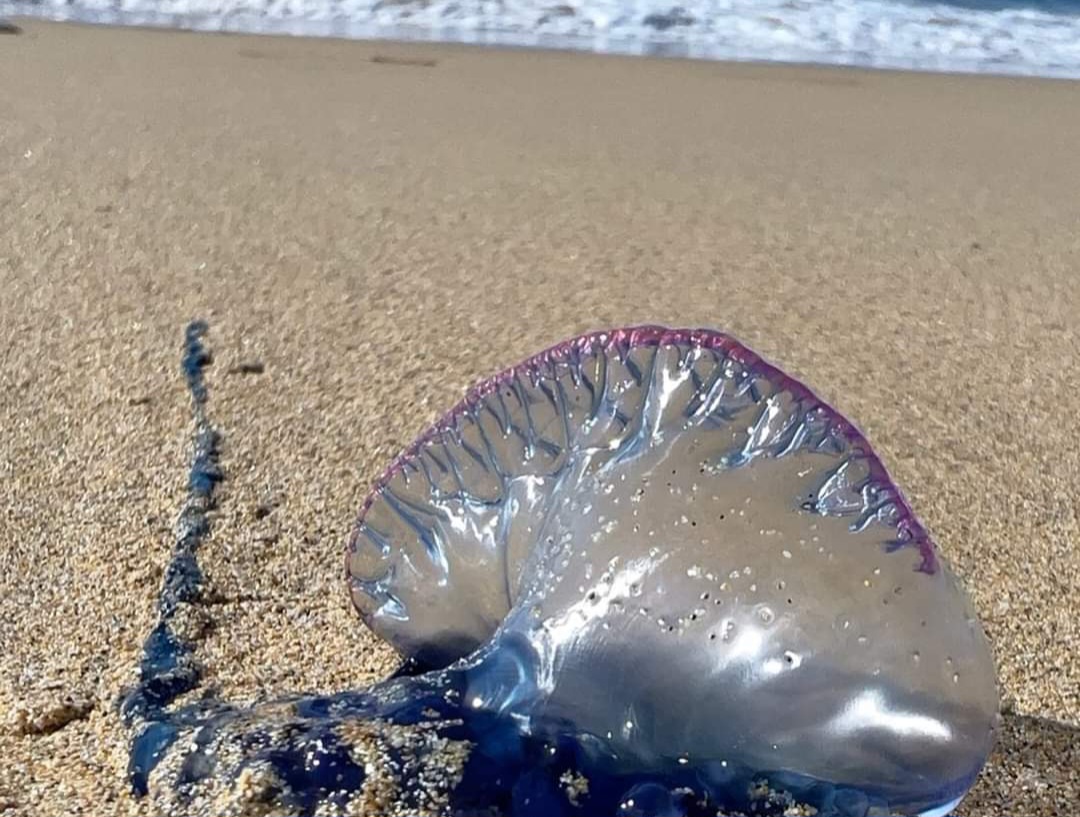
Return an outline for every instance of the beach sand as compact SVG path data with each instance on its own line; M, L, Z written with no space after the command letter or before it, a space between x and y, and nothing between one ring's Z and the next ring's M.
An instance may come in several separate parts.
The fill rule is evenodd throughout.
M1066 815L1080 798L1080 288L1080 83L618 58L545 52L114 30L19 21L24 33L0 38L0 813L39 816L146 812L125 793L125 748L114 701L133 676L185 490L191 413L178 363L184 323L198 316L211 322L210 414L224 436L225 481L211 538L201 551L212 603L202 654L211 683L237 701L288 691L346 689L383 676L396 662L352 613L341 576L343 544L366 489L391 456L479 378L574 332L640 322L724 328L802 379L864 428L970 591L995 648L1005 712L999 750L959 813L968 817Z

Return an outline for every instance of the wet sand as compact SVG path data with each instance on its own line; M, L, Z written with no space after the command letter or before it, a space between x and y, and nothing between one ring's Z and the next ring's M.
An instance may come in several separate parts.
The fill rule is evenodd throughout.
M178 366L184 323L198 316L211 322L210 413L222 433L226 480L203 562L210 588L210 628L201 647L209 678L228 698L250 700L284 691L345 689L384 675L395 663L351 612L341 577L341 550L366 488L390 457L478 378L571 333L639 321L724 328L804 380L864 428L972 593L995 650L1006 713L998 753L959 813L968 817L1065 815L1080 798L1080 377L1080 83L612 58L555 53L97 29L19 21L24 33L0 38L0 560L0 813L24 815L143 813L124 788L125 746L113 702L133 676L186 486L189 404Z

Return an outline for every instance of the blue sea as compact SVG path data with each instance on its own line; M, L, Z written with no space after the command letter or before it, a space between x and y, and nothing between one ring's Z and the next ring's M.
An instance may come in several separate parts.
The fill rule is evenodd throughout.
M948 3L919 0L0 0L0 16L21 16L111 24L355 38L379 38L565 48L612 53L858 66L897 69L1080 78L1080 0L963 0Z

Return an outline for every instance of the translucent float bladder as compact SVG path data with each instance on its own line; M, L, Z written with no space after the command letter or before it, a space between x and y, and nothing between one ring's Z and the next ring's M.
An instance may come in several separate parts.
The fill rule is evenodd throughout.
M366 505L351 541L348 565L354 601L370 626L407 656L434 667L463 658L478 678L470 687L471 705L508 717L528 734L569 731L595 761L622 775L693 766L706 789L730 789L732 800L757 780L839 813L932 813L957 801L972 783L992 746L997 707L993 665L979 622L936 547L862 434L808 389L721 333L640 327L571 339L485 382L390 466ZM492 657L509 641L520 658L509 668ZM499 668L494 681L485 683L487 662Z

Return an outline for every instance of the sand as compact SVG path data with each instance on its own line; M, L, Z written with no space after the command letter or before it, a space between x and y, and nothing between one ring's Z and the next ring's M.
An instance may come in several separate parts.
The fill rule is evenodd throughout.
M865 429L964 580L993 641L1006 713L998 752L959 813L968 817L1065 815L1080 798L1080 341L1080 83L629 59L555 53L97 29L19 21L24 33L0 38L0 751L0 813L22 815L143 813L124 785L125 748L113 702L133 674L185 490L190 408L178 365L184 323L199 315L212 324L211 415L224 435L225 486L203 563L210 580L212 629L202 647L210 681L232 699L361 685L387 672L395 660L356 620L341 580L341 550L366 488L390 457L478 378L573 332L639 321L724 328L804 379Z

